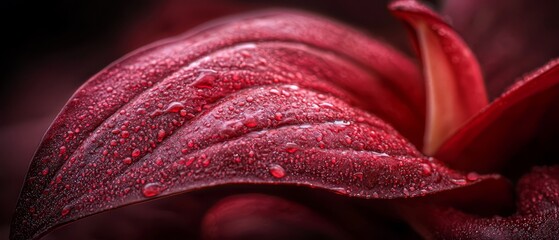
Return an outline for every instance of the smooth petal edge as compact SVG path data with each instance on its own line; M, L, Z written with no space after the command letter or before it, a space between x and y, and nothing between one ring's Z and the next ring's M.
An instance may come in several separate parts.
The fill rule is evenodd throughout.
M463 124L480 110L488 104L483 78L477 61L465 43L450 26L443 21L438 15L425 6L416 1L410 0L394 1L389 7L393 14L405 22L411 27L414 40L423 64L424 74L426 80L427 102L427 115L424 139L423 152L429 155L434 154L443 142Z
M553 91L553 87L559 86L559 59L555 59L542 67L525 76L506 91L492 103L471 119L444 143L434 156L453 167L458 169L467 170L480 170L484 172L494 170L502 164L504 160L505 153L512 150L508 147L496 148L491 152L492 156L485 157L478 154L487 154L487 152L472 151L468 150L480 142L487 144L486 141L480 141L480 137L486 136L490 135L494 137L500 137L495 134L484 134L494 126L498 126L500 121L510 121L502 118L508 113L514 111L515 107L524 104L528 104L531 98L536 97L549 91ZM529 134L518 135L517 138L504 137L489 141L489 144L494 144L505 141L509 142L513 141L523 141L535 133L528 131L531 129L522 129ZM532 107L530 110L538 111L546 109L539 104L537 108ZM531 117L531 113L519 115L520 118ZM511 126L510 132L518 132L518 128ZM534 114L537 118L541 118L543 115Z

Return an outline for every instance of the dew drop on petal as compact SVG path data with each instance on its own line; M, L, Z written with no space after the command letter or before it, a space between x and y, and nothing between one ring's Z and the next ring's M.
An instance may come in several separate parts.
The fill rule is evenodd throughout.
M164 139L166 135L166 131L162 129L161 128L158 132L157 137L159 142L160 142Z
M285 171L283 167L279 165L275 164L274 164L269 167L269 171L272 176L276 178L283 178L285 175Z
M121 133L121 137L124 138L128 138L130 134L129 133L128 131L122 131Z
M160 158L158 158L155 160L155 164L158 166L162 166L164 163L162 159L163 158L158 157Z
M432 171L432 167L428 164L421 164L421 168L422 174L425 176L427 176L431 175Z
M66 152L67 148L65 146L61 146L59 149L59 151L60 155L64 155Z
M128 165L132 163L132 159L129 157L127 157L123 159L123 163L127 164Z
M61 211L61 216L66 216L70 211L72 209L68 206L64 206Z
M471 181L475 181L479 179L479 174L478 174L475 172L471 172L469 173L468 173L466 177L467 179L467 180Z
M165 112L174 113L178 112L183 109L185 108L184 104L183 104L179 102L171 102L167 107L165 110Z
M291 153L295 153L299 149L297 144L291 142L287 142L289 143L286 143L286 149L285 147L286 152Z
M163 188L161 184L157 183L149 183L145 185L144 185L142 190L142 194L146 197L153 197L158 195L161 194L162 188Z
M250 119L245 120L243 124L247 127L252 128L256 127L258 124L256 120L257 119L252 118L248 118Z
M141 153L139 149L134 149L132 152L132 157L136 157L140 156Z
M451 182L457 185L461 185L462 186L467 184L467 181L464 179L451 179Z
M195 87L201 89L210 89L213 87L214 83L214 82L217 78L218 77L215 71L211 70L212 71L205 71L201 72L201 73L195 81L193 85Z

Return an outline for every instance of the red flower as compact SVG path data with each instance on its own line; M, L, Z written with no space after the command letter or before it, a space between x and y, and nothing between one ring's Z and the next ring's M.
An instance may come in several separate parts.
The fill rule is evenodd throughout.
M413 62L393 48L342 24L306 13L281 10L252 13L207 24L185 34L144 47L117 61L87 81L73 96L51 126L33 160L14 216L11 238L35 238L62 224L103 211L164 196L197 190L201 191L159 201L165 208L178 213L182 220L171 221L173 226L158 226L170 237L182 229L181 237L234 238L361 238L371 234L392 238L417 237L410 231L398 232L403 220L424 238L552 238L558 234L559 167L552 165L556 156L552 143L557 135L559 62L554 61L520 80L493 101L493 96L504 84L507 75L495 75L499 82L490 81L490 97L486 92L484 79L475 57L455 31L436 14L416 1L395 1L389 9L410 28L423 70L423 76ZM512 194L508 179L517 182L517 209L512 208ZM144 218L158 217L145 206L139 215ZM225 197L239 192L252 194ZM151 235L131 235L137 239ZM362 230L373 227L376 233ZM528 172L531 166L542 166ZM162 221L151 225L167 225ZM148 230L146 234L162 233Z

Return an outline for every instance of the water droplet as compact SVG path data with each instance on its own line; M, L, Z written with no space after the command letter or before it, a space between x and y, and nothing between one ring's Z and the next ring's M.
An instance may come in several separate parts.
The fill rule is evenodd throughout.
M206 167L210 164L211 161L208 157L207 159L207 155L203 154L200 157L201 161L202 159L202 164L205 168Z
M129 157L127 157L123 159L123 163L128 165L132 163L132 159Z
M421 164L421 170L423 175L427 176L431 175L432 171L432 167L428 164Z
M283 178L285 175L285 171L283 167L279 165L275 164L274 164L269 167L269 171L272 176L276 178Z
M72 207L66 206L64 206L61 211L61 216L65 216L70 212L71 208Z
M189 159L185 162L185 166L189 166L194 162L195 158L193 157L189 157Z
M467 184L467 181L464 179L451 179L451 182L457 185L461 185L462 186Z
M299 148L297 144L295 143L290 142L286 143L286 149L285 147L286 152L291 153L295 153Z
M162 158L158 158L155 160L155 164L159 166L162 166L163 165L163 161Z
M214 70L210 70L208 71L202 71L198 77L195 81L193 85L194 87L202 89L209 89L213 87L214 83L214 82L217 78L217 72L213 71Z
M258 124L256 120L257 119L251 118L247 119L246 119L243 124L247 127L252 128L256 127Z
M180 116L185 117L187 115L187 111L183 109L184 110L180 110L180 114L179 112Z
M134 149L132 152L132 157L136 157L140 156L141 153L139 149Z
M322 102L324 103L320 103L319 106L323 108L326 108L336 110L335 106L333 104L326 102Z
M273 94L278 95L280 94L280 91L277 89L271 89L269 92Z
M64 155L66 152L67 148L65 146L61 146L59 149L59 151L60 155Z
M165 138L166 134L165 130L161 129L158 132L157 138L160 143L164 138Z
M348 193L348 191L344 188L340 187L338 188L332 188L332 190L336 192L338 194L344 195Z
M363 180L363 174L364 176L363 172L357 172L353 174L354 178L355 178L361 181Z
M342 120L338 120L333 122L335 123L333 124L337 125L346 126L350 125L350 122L348 121Z
M185 108L184 104L183 104L179 102L171 102L167 107L165 110L165 112L171 113L175 113L180 111L181 110Z
M254 100L254 98L250 96L249 95L246 99L247 102L253 102Z
M45 168L41 171L41 173L44 177L45 176L49 173L49 168L47 167Z
M142 193L145 197L153 197L158 195L161 194L163 187L161 184L157 183L149 183L143 186Z
M404 196L409 196L410 194L409 190L406 188L404 188L403 191Z
M475 172L471 172L469 173L468 173L466 177L467 179L467 180L471 181L475 181L479 179L479 174L478 174Z
M128 131L122 131L121 133L121 137L124 138L128 138L130 134Z
M275 120L280 121L281 121L283 116L282 113L275 113L274 118Z

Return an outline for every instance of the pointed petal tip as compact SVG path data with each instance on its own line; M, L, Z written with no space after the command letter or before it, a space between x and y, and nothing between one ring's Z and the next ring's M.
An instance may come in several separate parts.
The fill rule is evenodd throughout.
M483 78L477 61L467 46L454 30L429 8L416 1L403 0L394 2L389 7L396 16L406 22L413 29L412 33L423 64L424 74L427 84L427 115L425 132L424 147L423 151L428 155L434 154L447 138L452 134L463 124L488 104Z

